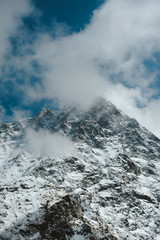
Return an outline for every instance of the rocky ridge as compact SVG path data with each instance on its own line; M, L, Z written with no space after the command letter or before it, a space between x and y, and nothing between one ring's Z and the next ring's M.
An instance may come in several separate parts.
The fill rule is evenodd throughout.
M88 111L82 111L74 107L57 111L55 110L43 109L32 118L25 121L13 123L0 123L0 229L0 239L16 240L21 239L58 239L83 240L87 239L104 240L160 240L160 211L159 207L160 199L160 140L144 128L134 119L128 117L109 102L103 99L99 99ZM27 129L32 129L37 132L43 130L54 134L58 132L72 140L76 149L75 153L64 156L35 156L24 148Z

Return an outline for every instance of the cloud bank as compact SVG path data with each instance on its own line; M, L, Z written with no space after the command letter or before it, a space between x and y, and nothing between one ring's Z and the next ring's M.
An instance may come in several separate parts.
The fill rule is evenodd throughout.
M32 53L31 55L21 49L23 53L23 58L17 57L16 62L17 68L25 69L26 75L27 76L24 87L24 103L39 101L45 99L53 100L57 99L61 105L77 102L84 106L88 106L97 96L104 96L130 116L135 118L143 125L160 137L159 116L158 110L160 107L160 90L157 86L157 81L159 81L159 69L155 67L154 71L150 69L150 63L158 64L156 54L160 52L160 0L107 0L99 9L95 10L90 22L83 31L69 35L62 33L62 27L57 25L56 31L61 33L54 36L47 32L37 33L36 39L32 45L28 46ZM32 86L28 79L36 73L40 80ZM33 62L37 62L40 70L39 74L33 67ZM21 87L17 84L17 89ZM26 12L31 10L27 8ZM25 1L18 1L26 3Z
M65 103L79 102L84 105L89 104L96 96L104 96L110 100L129 115L138 119L142 125L146 126L149 130L153 131L156 135L160 136L159 125L159 116L155 113L155 109L160 107L160 100L155 100L151 98L157 93L157 89L149 87L157 81L159 70L150 71L145 64L146 60L156 61L154 54L160 51L160 1L156 0L151 1L149 0L108 0L102 7L95 11L90 23L82 32L54 39L48 34L41 34L38 39L35 45L35 59L44 67L42 87L40 86L41 96L52 99L53 97L58 99L62 104ZM39 92L36 87L35 89L28 89L28 96L34 99L39 98Z
M51 157L68 155L73 154L75 153L75 149L74 145L70 139L65 136L63 136L59 134L52 134L47 131L40 130L42 131L37 132L31 129L28 129L26 133L26 144L25 149L32 153L33 155L38 156L46 156Z
M153 53L160 50L159 42L160 38L159 30L160 18L159 10L160 4L159 0L148 1L150 0L142 0L138 1L124 0L120 1L116 0L111 0L106 2L99 10L95 11L91 23L87 26L85 30L79 33L56 39L53 39L47 34L42 35L36 43L35 48L36 58L41 65L46 67L46 71L44 71L44 85L47 96L52 97L53 95L66 100L72 98L72 100L88 98L94 95L98 95L105 91L104 87L107 87L106 81L110 81L113 83L121 82L133 87L142 87L147 91L147 86L155 80L155 73L150 73L144 63L144 59L153 58Z

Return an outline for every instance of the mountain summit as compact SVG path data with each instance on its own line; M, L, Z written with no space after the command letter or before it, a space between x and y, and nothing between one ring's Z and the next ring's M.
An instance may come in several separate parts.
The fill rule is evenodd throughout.
M105 99L99 98L92 107L86 111L73 107L56 110L43 109L33 117L22 122L0 123L0 223L0 240L15 240L19 239L28 240L44 239L66 240L160 240L160 211L159 207L160 199L160 140L141 125L134 119L130 118Z

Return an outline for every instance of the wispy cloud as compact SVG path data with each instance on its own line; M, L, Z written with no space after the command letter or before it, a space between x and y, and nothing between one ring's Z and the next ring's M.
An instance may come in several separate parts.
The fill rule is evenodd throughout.
M160 6L160 2L156 0L151 1L147 0L138 0L134 1L128 0L109 0L101 8L95 11L90 23L82 32L59 38L54 39L48 34L42 34L38 39L35 45L35 59L46 69L43 71L42 96L48 98L56 97L62 103L77 101L83 104L89 103L94 98L99 95L105 96L121 108L128 114L138 119L142 125L144 125L155 133L160 136L157 124L157 119L153 109L159 106L159 101L151 99L157 89L150 88L150 85L157 80L158 71L150 72L144 63L145 59L152 59L155 52L160 51L160 44L159 46L160 36L159 30L160 22L160 16L159 12ZM38 98L37 89L30 91L30 88L28 93L30 97Z
M2 121L6 115L6 112L3 106L0 106L0 121Z
M105 89L105 84L107 80L115 83L120 82L127 84L131 87L139 87L146 91L149 84L155 80L156 74L150 73L144 64L144 60L152 57L154 52L159 50L159 44L160 36L159 31L160 15L158 10L160 6L160 2L156 0L151 2L147 0L133 1L124 0L120 1L116 0L106 2L101 9L95 11L91 23L87 26L85 30L80 33L56 39L52 39L49 35L45 34L40 37L35 46L36 58L42 66L47 66L44 72L44 86L47 97L56 96L61 100L82 100L102 93Z
M30 5L30 1L24 0L14 0L14 4L13 2L12 5L10 0L0 0L0 65L2 65L4 61L5 57L6 54L10 51L10 47L9 40L11 36L15 33L18 27L22 24L22 20L21 18L28 15L33 9L31 3Z
M44 156L44 155L49 157L62 156L70 155L75 153L75 149L74 145L71 140L67 137L57 133L58 134L52 134L47 131L40 130L42 131L37 132L32 129L28 129L26 133L26 144L25 149L32 153L33 155L40 156Z
M157 94L157 89L150 86L156 82L159 72L158 68L151 71L145 63L146 60L153 60L155 52L160 52L160 26L160 13L159 15L160 4L160 0L134 0L109 0L93 13L91 21L84 30L78 33L69 34L68 28L57 24L55 36L49 32L37 33L35 40L32 44L28 43L19 49L22 55L12 59L15 69L23 69L25 82L22 90L22 85L16 85L17 89L21 89L24 93L24 104L33 101L38 101L42 99L57 99L62 104L78 102L86 106L97 96L104 96L110 100L129 115L138 119L140 123L160 137L158 122L159 117L155 109L160 108L160 100L153 97ZM40 80L32 85L30 80L35 75ZM38 68L33 67L35 62ZM30 49L30 51L25 51L25 49Z

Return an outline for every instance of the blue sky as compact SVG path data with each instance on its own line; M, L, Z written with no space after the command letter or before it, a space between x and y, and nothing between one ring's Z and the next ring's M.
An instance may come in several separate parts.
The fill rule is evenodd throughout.
M143 125L160 137L160 126L159 122L160 114L160 6L160 0L134 0L107 0L75 0L60 0L56 1L50 0L14 0L14 6L10 0L0 0L0 86L1 90L0 101L0 118L4 121L10 121L25 117L32 116L43 107L56 108L61 105L79 103L84 107L88 107L94 100L98 96L103 96L112 102L130 116L135 118Z
M104 1L105 0L87 0L89 1L81 0L71 0L67 1L63 0L56 1L50 0L42 1L44 0L35 0L34 3L36 7L41 13L41 15L39 19L41 24L46 26L45 27L49 30L51 30L54 19L58 22L60 23L64 23L70 27L71 31L75 31L78 32L82 29L84 29L85 25L89 23L92 16L93 10L97 9Z
M25 45L34 43L37 38L37 33L46 33L50 34L54 39L55 35L55 29L58 24L66 33L64 34L71 34L74 32L78 32L84 29L85 25L89 23L92 16L94 10L100 6L105 0L87 0L89 1L81 0L72 0L68 1L64 0L55 1L51 0L32 0L31 3L33 10L25 16L22 15L20 20L21 24L16 28L17 32L14 32L8 36L8 40L10 45L11 51L8 56L6 54L6 59L11 57L9 55L21 57L24 54L22 49ZM23 104L24 93L21 89L17 89L17 81L23 89L24 79L26 74L24 69L19 70L13 66L9 66L9 71L5 64L2 67L1 83L1 87L3 90L0 97L0 105L4 108L7 115L3 120L12 119L14 109L17 109L17 111L26 110L33 115L43 107L51 107L56 106L55 102L44 99L40 101L36 101L30 104ZM40 81L40 77L30 76L30 80L33 85ZM36 71L39 67L36 61L33 64ZM7 78L7 82L2 80ZM31 49L29 51L33 52Z

